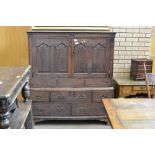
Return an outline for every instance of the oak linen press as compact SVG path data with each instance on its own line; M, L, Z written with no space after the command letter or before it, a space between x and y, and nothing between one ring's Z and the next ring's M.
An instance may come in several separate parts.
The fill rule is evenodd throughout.
M30 82L33 113L35 119L49 119L53 120L56 119L67 120L71 119L78 120L87 120L89 119L106 120L106 116L104 108L101 102L101 98L113 98L114 93L114 89L112 85L113 65L114 41L115 33L102 31L98 32L89 30L90 31L57 31L59 30L45 31L34 30L28 33L29 45L30 64L32 67L31 78Z

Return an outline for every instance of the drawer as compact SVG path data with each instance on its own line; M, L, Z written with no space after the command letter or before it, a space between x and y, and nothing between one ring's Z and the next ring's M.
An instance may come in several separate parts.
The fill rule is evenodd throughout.
M69 103L78 102L90 102L91 100L91 92L89 91L65 91L61 92L52 92L51 95L51 101L58 102L71 102Z
M62 88L62 87L66 88L64 87L83 87L84 85L84 79L80 79L68 78L58 78L57 81L57 86Z
M56 87L56 78L47 77L44 75L45 76L41 76L33 77L30 81L30 85L32 89L32 87L37 88L47 88Z
M43 103L45 104L39 103L33 103L32 108L34 117L35 116L70 116L71 114L71 106L70 104L56 103L53 104L49 103Z
M135 91L146 91L146 86L134 86L131 88Z
M107 87L113 86L112 85L112 80L108 78L87 78L89 79L85 79L85 86L88 87L104 87L102 86Z
M51 104L48 106L49 107L45 109L45 117L46 115L55 116L70 116L71 114L71 105L70 104L60 103L53 103L55 104Z
M30 99L31 97L32 101L43 102L49 102L50 100L50 93L48 92L39 91L35 91L31 90L31 94Z
M101 90L93 91L93 102L102 102L100 101L104 98L113 98L114 96L114 90L113 89L111 90Z
M103 103L95 103L91 104L85 103L79 103L75 104L72 104L72 115L75 116L106 116L106 113L104 108L102 104Z
M32 103L32 108L33 116L44 116L44 105L41 103Z

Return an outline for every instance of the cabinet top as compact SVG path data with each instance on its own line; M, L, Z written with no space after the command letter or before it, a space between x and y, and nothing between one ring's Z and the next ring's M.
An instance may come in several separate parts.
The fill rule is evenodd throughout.
M66 33L64 32L69 33L104 33L115 34L115 32L112 32L112 28L108 26L36 26L32 27L32 30L27 33L63 33L61 32Z
M49 35L54 36L66 36L71 37L73 35L76 37L103 37L107 38L105 37L115 38L115 34L117 33L113 32L99 31L97 31L93 30L95 31L87 30L83 31L77 30L79 31L67 30L42 30L43 31L39 30L31 30L33 31L29 31L27 32L28 36L48 36L49 38Z
M111 32L112 30L112 28L108 26L36 26L32 27L32 30L39 30L43 31L41 30L45 31L49 30L50 31L98 31Z
M100 33L111 34L115 34L115 32L104 31L92 30L58 30L54 29L56 30L36 30L28 31L28 33Z

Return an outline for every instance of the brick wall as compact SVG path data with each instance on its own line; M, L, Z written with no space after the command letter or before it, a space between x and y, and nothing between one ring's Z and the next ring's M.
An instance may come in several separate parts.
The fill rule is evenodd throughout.
M112 27L113 32L116 32L115 42L114 53L114 62L113 69L114 71L113 76L116 77L124 78L129 77L130 73L131 59L134 58L150 58L150 51L151 41L152 31L152 27L138 27L130 26L126 27L120 26L122 27Z

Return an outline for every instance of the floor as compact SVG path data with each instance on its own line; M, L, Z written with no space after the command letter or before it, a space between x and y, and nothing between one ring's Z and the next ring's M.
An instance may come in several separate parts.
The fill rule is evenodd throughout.
M111 127L104 122L100 121L62 121L58 120L60 121L44 121L36 123L34 127L36 129L111 129Z

